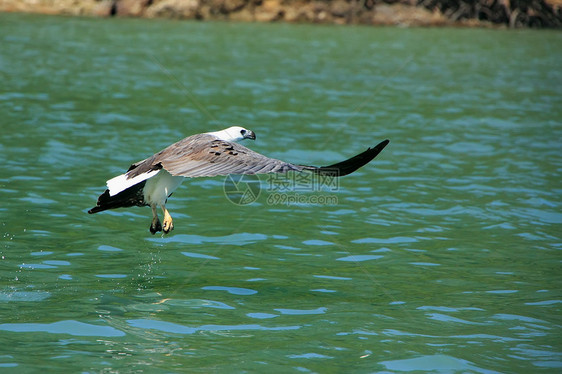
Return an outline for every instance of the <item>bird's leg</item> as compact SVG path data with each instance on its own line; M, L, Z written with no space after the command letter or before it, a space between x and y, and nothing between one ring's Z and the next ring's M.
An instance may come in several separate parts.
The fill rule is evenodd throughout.
M150 232L154 235L157 232L162 231L162 226L158 217L156 206L156 204L152 204L151 207L153 215L153 217L150 228Z
M165 206L163 203L161 206L164 213L163 224L163 230L165 234L166 234L173 230L174 227L173 224L172 218Z

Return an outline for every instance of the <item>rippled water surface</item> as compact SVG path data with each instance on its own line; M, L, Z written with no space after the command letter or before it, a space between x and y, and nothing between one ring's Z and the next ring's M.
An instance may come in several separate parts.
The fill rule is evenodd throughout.
M491 373L559 372L562 367L561 330L561 245L562 34L557 32L451 29L407 29L89 19L0 14L0 161L0 255L0 369L7 372L201 372L277 372L360 373L413 371ZM177 227L169 236L149 235L149 208L133 208L88 215L106 180L184 136L221 128L239 123L257 132L257 140L248 146L267 155L299 163L324 165L343 160L388 137L392 141L374 162L329 187L283 190L284 196L305 196L299 204L271 200L272 186L262 177L260 198L250 205L235 205L223 195L223 178L188 180L168 202ZM337 199L311 201L312 196Z

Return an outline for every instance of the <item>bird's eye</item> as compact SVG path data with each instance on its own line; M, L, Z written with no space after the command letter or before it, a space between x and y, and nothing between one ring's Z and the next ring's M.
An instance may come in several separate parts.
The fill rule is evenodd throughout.
M240 130L241 135L245 135L246 134L246 130L242 129L244 130Z

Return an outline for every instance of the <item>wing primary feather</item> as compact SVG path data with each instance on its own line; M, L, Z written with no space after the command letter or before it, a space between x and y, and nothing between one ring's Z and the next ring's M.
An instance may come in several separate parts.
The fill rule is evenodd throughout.
M307 169L319 174L329 175L339 177L350 174L368 163L373 159L389 144L388 138L372 148L369 148L365 151L353 157L338 163L327 166L319 167L306 167Z

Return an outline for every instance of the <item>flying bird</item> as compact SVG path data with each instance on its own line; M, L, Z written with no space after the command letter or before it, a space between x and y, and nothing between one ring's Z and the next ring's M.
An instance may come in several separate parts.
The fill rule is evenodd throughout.
M337 177L349 174L368 163L380 153L390 140L386 140L349 159L329 166L319 167L293 164L265 156L239 144L237 142L246 139L256 140L255 132L238 126L234 126L220 131L203 133L190 136L171 145L147 159L132 164L127 172L108 180L105 192L99 196L96 206L87 212L91 214L114 208L137 206L150 206L153 214L150 230L152 234L161 231L167 234L174 228L172 218L165 205L168 198L180 185L185 178L208 177L236 174L256 174L296 172L309 172ZM161 207L163 213L163 225L159 219L156 207Z

